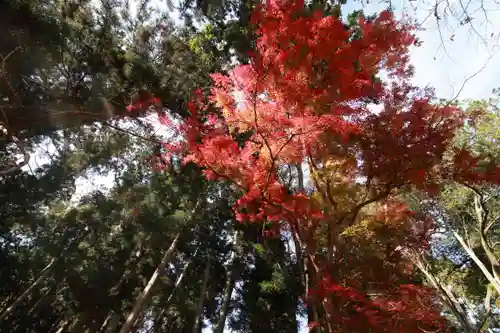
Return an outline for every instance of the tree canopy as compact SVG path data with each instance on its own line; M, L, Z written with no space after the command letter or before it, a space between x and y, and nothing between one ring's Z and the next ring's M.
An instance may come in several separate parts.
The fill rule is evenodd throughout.
M420 45L412 19L399 20L388 10L369 16L360 11L349 13L343 3L292 0L246 1L180 1L157 9L154 1L52 1L11 0L0 3L0 23L6 32L0 44L2 63L0 82L0 220L0 332L94 333L165 332L169 333L356 332L497 332L500 290L499 237L496 227L500 219L500 117L497 97L484 101L440 101L429 87L415 87L409 49Z

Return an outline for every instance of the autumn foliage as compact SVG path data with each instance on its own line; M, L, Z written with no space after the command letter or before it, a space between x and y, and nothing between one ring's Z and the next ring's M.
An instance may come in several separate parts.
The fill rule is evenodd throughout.
M411 262L404 257L408 248L425 248L433 221L410 210L395 196L410 185L431 192L438 188L444 176L443 157L457 129L464 121L461 110L449 105L436 105L431 89L418 89L409 83L412 73L407 51L416 41L411 23L398 21L386 10L372 20L360 17L357 27L348 27L337 17L306 10L302 0L276 1L256 7L253 17L258 37L251 64L237 66L227 74L214 74L211 94L207 97L198 91L188 105L191 116L176 127L184 140L179 144L165 145L171 153L185 153L185 162L191 161L202 167L208 179L230 181L242 193L233 209L238 220L256 223L273 222L273 226L264 231L268 237L287 230L293 236L304 271L305 301L308 307L311 330L320 327L326 332L396 332L447 331L434 302L434 295L427 289L414 285ZM287 184L278 173L285 167L293 169L294 185ZM462 166L476 162L472 157L458 154ZM466 175L468 168L456 167L455 175ZM164 122L173 127L173 123L164 118ZM386 80L379 79L383 70Z

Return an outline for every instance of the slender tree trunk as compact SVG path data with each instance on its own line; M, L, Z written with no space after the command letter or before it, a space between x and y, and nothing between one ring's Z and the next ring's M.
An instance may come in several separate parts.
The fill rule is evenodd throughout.
M46 292L44 294L31 308L28 313L28 316L32 315L40 306L40 305L44 303L48 297L56 288L56 287L52 286L54 287L48 288L50 289Z
M500 263L497 258L492 249L486 235L488 227L489 212L485 204L483 196L479 191L475 191L475 207L476 217L479 222L479 232L481 245L486 254L486 255L491 266L491 272L497 283L500 287Z
M101 326L99 330L99 333L103 333L106 332L107 328L114 313L113 312L109 314L108 315L105 320Z
M113 312L112 311L106 318L99 330L99 333L114 333L119 323L119 317L117 313Z
M500 286L500 263L496 257L483 232L482 232L480 236L480 239L482 247L485 252L491 266L492 273L498 285Z
M139 296L136 301L133 308L127 318L125 322L120 331L120 333L128 333L132 331L133 327L137 320L145 304L150 300L153 295L152 293L154 285L155 285L161 273L163 273L168 262L170 262L173 256L176 251L177 247L180 237L180 232L175 237L169 248L166 252L160 263L151 277L148 283Z
M484 300L484 306L485 310L484 311L483 318L478 324L476 333L482 333L486 328L486 332L488 332L488 320L490 316L491 312L491 299L493 295L493 291L491 286L488 286L486 296Z
M4 320L8 315L12 313L15 308L25 299L29 296L33 289L37 287L51 271L55 265L57 260L54 257L49 264L44 268L37 279L18 297L0 316L0 321Z
M62 320L61 322L60 320L60 325L58 330L54 333L60 333L64 332L64 331L68 325L68 321Z
M493 286L499 295L500 293L500 283L477 256L472 249L468 246L463 238L456 231L452 231L454 236L459 242L462 247L470 257L480 269L489 282L493 285Z
M109 292L110 298L115 297L115 294L120 288L126 280L128 274L127 268L133 266L136 262L136 260L139 260L142 254L142 249L143 239L140 237L136 244L133 248L124 266L124 270L119 279L111 289ZM99 333L103 333L109 331L114 332L114 329L108 328L109 325L115 325L115 329L118 322L112 322L111 319L117 317L113 310L108 315L99 329Z
M82 313L80 313L73 322L69 330L69 333L79 333L83 332L84 328L84 321L82 317L85 315Z
M320 325L318 312L315 304L309 301L309 290L311 286L311 278L313 274L314 270L313 266L310 260L310 255L309 257L307 254L302 257L303 263L304 279L303 277L304 285L305 300L307 303L308 325L312 330L314 327L314 332L321 333L321 325Z
M323 299L321 303L323 309L323 313L321 314L325 317L325 321L324 323L328 329L328 332L333 332L333 330L331 326L331 316L326 299ZM317 264L313 255L309 254L308 257L308 270L309 274L315 278L317 277L319 272L319 268ZM319 318L318 315L317 307L314 308L315 318ZM315 319L315 320L318 324L319 325L320 324L319 319ZM318 325L318 329L321 330L321 329ZM312 280L311 277L308 279ZM308 283L310 284L310 280Z
M438 291L439 295L442 300L444 304L453 314L457 320L460 324L465 333L476 333L472 325L468 320L466 312L456 298L452 291L446 288L442 284L435 275L430 272L425 266L425 264L419 254L415 253L413 257L417 266L421 272L425 275L429 283Z
M304 190L304 179L302 167L300 163L299 163L295 165L295 166L297 170L298 177L298 186L300 191L303 192Z
M312 254L305 247L305 252L301 259L302 259L302 270L305 300L308 301L309 291L311 284L318 272L318 267ZM316 305L308 302L307 309L309 327L314 327L314 331L317 333L321 333L321 326L320 319ZM332 226L329 223L327 239L328 241L327 248L327 262L330 263L333 258L334 252L334 241L333 234L334 234ZM303 193L305 192L304 183L304 177L301 164L296 165L297 170L299 191ZM301 241L299 230L294 231L292 227L292 232L297 254L304 248ZM330 332L333 331L331 325L331 317L328 311L326 300L323 300L321 304L324 311L324 315L326 319L326 326ZM326 199L328 199L328 194L326 194ZM299 260L299 255L297 255L297 259Z
M481 261L475 254L470 247L458 233L453 229L453 234L467 253L480 269L488 280L494 287L498 294L500 294L500 263L496 257L487 239L486 233L492 225L488 225L489 212L486 206L483 194L477 189L472 186L464 185L474 192L474 205L476 217L478 225L481 247L485 252L489 263L491 267L491 271L487 269L485 265Z
M237 251L238 253L239 239L239 232L235 230L234 235L234 241L233 248L231 256L231 262L228 266L227 272L227 276L221 308L217 322L213 330L213 333L223 333L228 313L229 305L234 288L235 282L236 256Z
M207 289L209 277L210 277L210 271L211 259L209 255L208 259L204 274L203 282L201 288L196 313L195 321L193 326L192 333L199 333L200 329L200 326L203 315L203 311L204 303L206 296Z
M64 249L59 257L51 259L50 263L43 269L39 276L19 297L4 311L0 315L0 321L4 320L8 315L12 313L14 309L26 299L33 289L38 286L51 271L59 260L67 250L71 248L74 244L78 244L86 235L88 233L82 233L71 241Z
M327 264L329 265L333 262L334 254L334 234L333 229L332 222L328 221L327 236Z
M119 318L118 314L114 313L112 313L104 329L103 333L112 333L116 332L116 330L119 324Z
M122 273L120 278L115 284L112 288L110 292L111 295L119 289L123 284L126 280L127 276L127 268L129 267L133 267L136 263L136 261L139 261L142 255L143 237L139 238L136 244L132 250L128 258L123 267L124 267L123 273Z
M296 256L301 277L302 284L304 289L304 302L307 302L308 326L316 333L321 333L321 329L319 323L319 318L317 310L314 304L308 301L309 295L309 291L311 282L312 266L309 261L310 259L307 253L301 254L304 249L300 237L299 230L295 230L292 226L292 238L293 238ZM297 171L298 185L298 190L303 193L305 191L304 184L304 178L301 164L296 164L295 166Z
M162 309L162 310L156 317L153 323L150 331L158 331L163 325L164 309ZM162 332L170 332L167 330L162 330Z
M165 254L160 263L151 277L148 283L139 296L125 322L121 328L119 333L129 333L132 331L145 304L149 302L153 295L153 288L157 281L160 274L164 271L167 264L172 258L177 249L177 246L182 232L179 232L175 237L171 245ZM200 190L196 203L188 219L191 221L196 216L202 201L202 191Z
M312 328L314 323L318 321L318 315L316 307L308 300L309 295L310 283L310 278L312 273L311 266L309 262L309 257L306 253L302 254L303 247L299 237L298 231L297 231L292 228L292 237L294 242L295 252L297 259L298 268L300 273L302 286L303 288L304 302L307 302L308 326ZM314 328L314 333L321 333L321 329L319 325Z
M154 325L157 325L157 322L161 320L162 317L165 312L165 310L169 308L170 303L175 295L175 294L177 290L180 286L185 276L187 271L192 263L192 259L196 256L197 250L196 251L192 258L186 262L186 263L183 268L181 273L177 279L171 292L167 300L166 301L164 306L159 315L158 315Z
M229 306L233 290L235 285L235 281L233 277L228 277L225 287L224 292L224 296L219 315L216 325L214 328L213 333L220 333L224 332L224 330L228 314Z
M179 288L184 278L189 267L192 263L192 259L190 259L185 264L181 273L177 279L171 292L166 302L165 303L165 307L166 309L175 295L176 290Z

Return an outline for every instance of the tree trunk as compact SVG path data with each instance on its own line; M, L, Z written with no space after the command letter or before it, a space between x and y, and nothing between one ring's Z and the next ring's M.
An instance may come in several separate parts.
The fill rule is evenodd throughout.
M127 268L135 266L135 265L140 259L142 255L143 238L141 237L140 237L135 245L132 250L127 260L123 266L123 271L120 277L120 278L111 289L109 293L111 295L112 295L117 291L118 291L123 284L126 280L127 276Z
M159 276L163 273L168 262L170 262L173 256L176 251L177 247L180 237L180 232L175 237L169 248L166 252L160 263L157 267L146 286L138 297L134 306L121 329L119 333L127 333L131 332L145 304L151 299L153 288L157 281Z
M83 332L84 328L84 322L83 318L84 314L80 313L81 314L78 314L76 318L73 322L69 330L69 333L79 333Z
M202 284L199 297L199 300L196 311L196 315L192 331L192 333L198 333L200 332L200 328L201 320L203 316L203 311L204 303L206 296L206 294L210 272L211 259L209 255L207 264L204 273L203 283Z
M235 283L236 256L238 245L239 247L239 235L238 231L234 231L234 239L233 250L231 256L231 262L228 266L227 273L227 278L224 290L223 299L221 306L221 308L217 322L213 330L213 333L223 333L228 313L229 305L234 287Z
M113 313L109 314L99 330L99 333L111 333L115 332L117 327L119 323L119 317L116 313Z
M497 278L493 275L491 273L483 263L477 256L474 252L466 243L462 237L457 232L453 230L453 234L454 236L459 242L462 247L466 252L469 256L481 270L483 274L493 286L497 292L499 295L500 293L500 283Z
M171 292L166 302L165 303L165 308L167 308L174 296L176 291L180 286L187 271L192 262L192 259L191 259L189 260L188 260L186 264L185 264L181 273L177 279Z
M68 321L62 320L60 323L59 329L54 333L60 333L64 332L64 331L68 325Z
M311 327L310 331L314 330L315 333L321 333L321 329L320 326L315 326L313 324L318 322L318 316L317 311L315 306L308 301L309 296L310 282L310 278L312 273L311 266L309 262L309 257L306 253L302 254L303 246L300 240L298 232L292 228L292 239L293 239L299 272L301 278L301 282L303 289L303 293L304 297L303 301L307 304L307 314L308 326Z
M479 222L479 232L481 245L486 254L486 255L491 266L491 271L494 278L500 287L500 264L489 243L486 234L488 229L488 225L489 212L485 204L483 196L479 191L475 191L475 207L476 217Z
M44 268L37 279L18 297L0 316L0 321L4 320L24 299L26 299L33 289L38 286L51 271L54 266L55 266L56 262L56 258L53 258L49 264Z
M113 312L111 312L106 318L102 325L101 326L98 332L101 333L114 333L119 323L119 319L120 319L117 313Z
M99 330L99 333L103 333L107 331L107 328L109 324L114 313L109 313L102 325L101 326Z
M148 333L151 332L159 332L157 331L164 332L169 332L169 330L168 329L164 330L162 330L162 328L164 320L163 321L164 315L164 309L162 309L162 311L158 314L157 314L155 319L153 323L151 328Z
M486 330L487 333L489 331L488 326L488 320L490 316L491 312L491 299L493 295L493 291L491 286L487 286L487 292L486 296L484 300L484 311L483 318L478 324L476 333L481 333Z
M131 332L144 306L153 296L153 288L157 281L160 274L164 271L167 264L172 258L177 249L177 245L179 241L182 230L175 237L172 243L162 259L162 260L151 277L148 283L137 299L126 321L120 329L120 333L127 333ZM203 192L200 190L195 206L186 221L192 221L201 206Z
M192 263L192 259L196 256L197 251L196 249L195 253L191 259L186 262L181 273L177 279L171 292L162 309L155 322L154 327L156 327L161 320L166 309L168 309L170 303L175 295L176 290L179 288L184 278L189 267Z
M311 282L314 270L313 265L311 262L310 258L307 254L302 257L303 263L304 277L305 299L307 303L308 325L312 330L313 328L315 333L321 333L321 326L319 321L319 317L316 305L308 299L309 297L309 290L311 286Z
M214 328L213 333L223 333L225 328L226 320L228 315L229 305L231 298L233 290L234 290L235 282L233 277L228 277L226 283L224 291L223 301L219 315L219 317L215 327Z
M299 163L295 165L297 171L298 179L298 186L300 191L303 192L304 192L304 179L302 167L300 163Z
M8 128L9 132L14 134L25 133L25 137L32 137L37 135L46 134L58 130L78 127L84 125L89 125L96 122L105 122L112 119L131 118L147 115L149 108L143 108L132 113L128 112L126 107L129 102L124 98L116 102L119 98L115 98L113 106L103 99L101 105L91 108L83 109L80 105L76 105L71 98L66 97L65 100L51 103L46 106L41 105L29 106L7 105L3 106L4 116L9 125ZM175 99L169 100L163 100L163 106L170 110L178 110L183 105Z
M28 313L28 316L32 315L46 300L48 297L56 288L55 286L52 287L48 289L43 295L31 308Z
M109 297L111 298L116 297L115 293L117 293L120 288L125 282L128 275L127 267L133 267L140 258L142 253L142 249L143 239L140 237L136 244L133 248L127 260L123 266L124 268L122 273L119 279L109 291ZM115 321L111 320L118 316L112 309L111 311L105 319L100 328L99 333L109 332L114 332L118 323L115 319ZM114 324L114 328L110 328L113 326Z
M31 292L34 288L38 286L51 271L54 267L61 257L63 257L64 253L74 245L79 243L88 233L82 233L74 239L65 247L60 256L56 258L52 258L50 263L44 268L37 279L0 315L0 321L4 320L8 316Z
M460 324L465 333L476 333L472 325L467 318L467 314L465 310L458 301L452 291L444 287L437 277L430 272L425 266L425 264L419 254L415 253L412 257L420 271L425 275L428 281L434 288L438 293L444 304L453 314L457 320Z
M483 250L484 250L489 261L491 266L492 274L497 284L500 286L500 264L487 240L485 235L481 232L480 239L481 243Z

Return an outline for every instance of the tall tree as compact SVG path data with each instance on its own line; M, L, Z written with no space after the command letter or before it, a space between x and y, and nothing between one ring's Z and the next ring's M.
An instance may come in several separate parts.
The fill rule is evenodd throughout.
M461 122L461 111L453 105L434 105L432 91L416 89L408 83L412 70L408 63L408 47L416 42L407 23L395 21L389 11L372 18L358 17L358 25L350 29L336 17L317 10L310 13L301 1L275 1L258 7L253 16L258 36L256 52L250 64L238 66L228 75L215 74L212 92L207 100L198 93L188 105L192 116L179 127L185 141L181 147L170 146L172 153L181 152L187 147L187 161L193 161L203 168L207 178L231 181L241 196L234 208L238 220L263 224L263 234L269 236L289 232L294 239L303 275L303 296L308 305L309 325L320 330L378 331L429 330L444 329L432 292L420 287L410 270L411 261L404 253L406 249L426 247L431 222L427 217L414 213L394 196L410 186L429 189L436 185L431 172L442 163L445 152ZM289 174L303 184L302 165L307 164L313 191L303 188L294 193L281 181L279 175L282 168L298 165L297 171ZM394 83L384 83L376 76L383 67ZM383 107L378 113L371 112L369 106L374 100Z
M465 331L474 332L497 326L492 316L496 309L495 299L498 295L498 278L497 274L498 250L496 244L498 237L495 227L499 217L498 186L499 181L498 174L500 158L497 142L500 137L497 128L500 121L496 98L489 101L475 101L467 105L465 112L473 118L457 133L453 145L449 148L447 171L441 179L443 186L439 192L432 195L416 193L408 201L413 201L413 206L422 208L437 220L432 254L422 258L419 264L421 269L431 284L435 286L446 300L445 304ZM465 298L466 303L457 301ZM450 166L449 161L455 161Z

